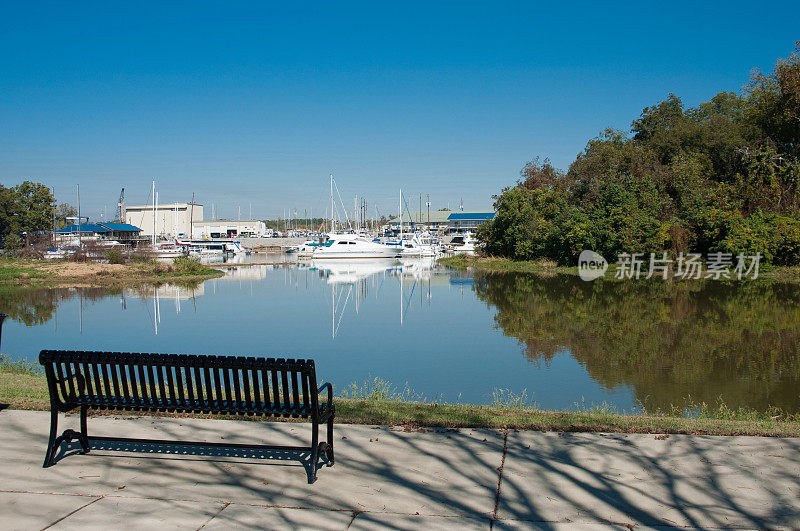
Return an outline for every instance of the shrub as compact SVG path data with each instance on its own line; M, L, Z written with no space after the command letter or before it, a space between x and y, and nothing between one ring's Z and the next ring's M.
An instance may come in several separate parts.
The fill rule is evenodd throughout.
M105 253L105 257L110 264L123 264L126 262L125 258L121 252L117 250L110 250Z
M193 274L197 275L207 273L207 268L200 263L198 259L186 256L175 257L173 262L174 270L175 272L185 274Z

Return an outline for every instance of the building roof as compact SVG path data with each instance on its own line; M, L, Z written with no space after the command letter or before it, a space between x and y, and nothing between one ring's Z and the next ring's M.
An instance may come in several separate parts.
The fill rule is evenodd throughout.
M451 213L447 220L490 220L494 218L495 214L492 212L487 213L471 212L460 212L456 213Z
M79 233L77 232L86 233L102 233L111 232L110 229L99 224L83 223L79 225L74 224L64 228L56 231L58 233L66 234L69 233Z
M264 221L258 219L248 220L222 220L196 220L192 221L193 226L194 225L200 226L204 225L213 226L236 225L251 225L261 223Z
M428 222L428 211L418 212L420 211L411 212L411 217L406 210L403 214L402 220L404 224L412 222L417 223L424 224ZM452 211L448 210L442 211L432 211L430 213L430 223L446 223ZM398 217L396 216L390 218L388 222L394 224L398 223Z
M178 202L173 202L171 203L159 203L157 206L157 210L171 210L177 207L180 208L190 208L192 205L192 203ZM153 212L153 207L152 203L147 205L126 205L125 207L126 211L131 210L141 211L141 210ZM202 207L203 205L198 203L194 203L194 207Z
M81 233L106 233L114 231L115 232L141 232L141 229L132 225L125 223L112 223L107 223L94 224L88 223L83 223L79 226L75 224L69 226L58 230L55 233L62 234L79 233L79 228Z
M117 232L141 232L142 229L130 224L126 223L104 223L99 224L102 226L106 227L111 230Z

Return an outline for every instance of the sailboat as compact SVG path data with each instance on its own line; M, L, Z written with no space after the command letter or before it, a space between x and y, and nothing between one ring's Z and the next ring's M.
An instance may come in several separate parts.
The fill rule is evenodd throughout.
M157 235L157 193L155 187L155 180L153 180L152 190L153 202L153 232L151 246L151 251L155 256L157 258L175 258L184 255L184 250L174 242L157 242L156 233Z
M335 207L333 199L334 180L331 173L331 231L326 242L318 244L311 254L314 259L343 259L388 258L393 259L399 256L401 251L399 247L373 241L359 234L353 233L347 233L339 234L335 232L334 217Z

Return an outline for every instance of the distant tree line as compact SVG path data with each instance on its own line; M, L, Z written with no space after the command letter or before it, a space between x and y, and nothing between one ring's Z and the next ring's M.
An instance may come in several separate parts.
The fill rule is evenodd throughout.
M518 260L549 259L573 266L582 249L593 249L613 261L621 252L700 252L761 253L765 261L779 265L800 265L800 69L800 40L790 56L777 62L773 71L767 74L756 71L740 93L723 92L694 108L685 108L680 98L671 93L666 100L644 109L639 118L633 121L630 133L609 129L592 139L565 172L553 167L548 160L538 158L526 164L517 185L503 189L495 198L496 217L481 227L478 234L489 254Z

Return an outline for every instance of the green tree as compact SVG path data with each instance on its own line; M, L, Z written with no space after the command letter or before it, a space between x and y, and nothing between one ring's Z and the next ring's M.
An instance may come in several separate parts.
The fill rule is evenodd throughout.
M44 184L26 181L12 188L0 188L0 232L7 247L15 247L24 241L22 237L23 232L30 234L39 231L47 231L52 228L53 206L55 200L50 191Z
M548 160L535 159L524 166L517 186L503 189L495 198L496 218L478 231L488 253L516 259L550 258L571 265L577 252L588 247L610 257L622 252L696 251L761 252L770 263L799 264L797 228L800 218L800 41L790 56L777 62L773 73L755 73L742 93L721 92L694 108L686 108L679 97L670 93L665 100L642 110L640 117L632 122L630 133L609 129L590 140L565 173L551 166Z

